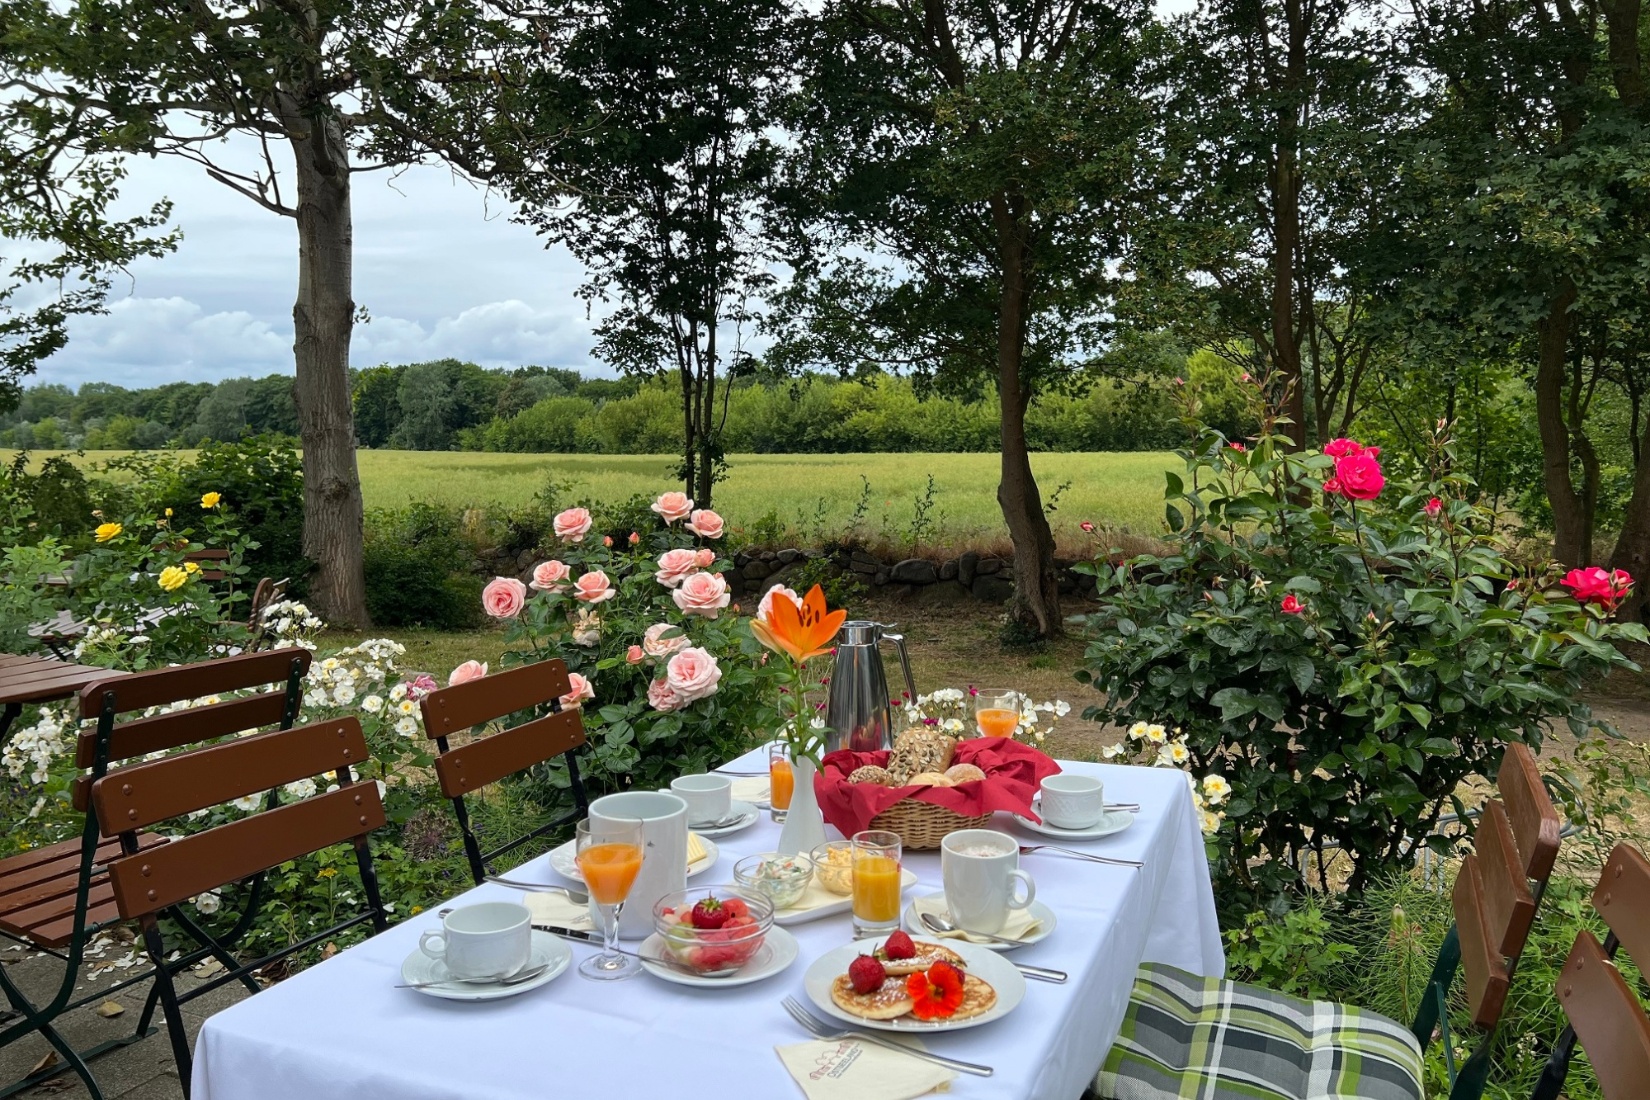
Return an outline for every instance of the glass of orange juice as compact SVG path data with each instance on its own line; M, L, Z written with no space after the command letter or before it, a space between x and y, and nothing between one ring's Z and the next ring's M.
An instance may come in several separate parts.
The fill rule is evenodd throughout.
M641 866L644 848L641 822L594 822L587 819L579 822L576 829L576 861L601 921L604 944L603 952L585 960L578 969L582 975L595 980L612 980L632 977L642 969L636 960L617 951L618 914L634 883Z
M794 769L788 744L777 741L769 744L770 803L772 820L783 823L788 815L788 808L794 792Z
M874 936L890 932L898 926L901 912L901 867L902 843L899 834L884 830L867 830L856 833L851 839L852 902L853 924L856 937Z
M1008 689L979 689L974 696L974 708L976 723L981 736L988 736L1012 738L1018 726L1024 700L1021 693Z

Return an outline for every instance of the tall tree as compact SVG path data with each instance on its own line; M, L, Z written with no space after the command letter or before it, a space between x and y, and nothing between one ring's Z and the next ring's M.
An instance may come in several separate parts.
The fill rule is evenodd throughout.
M816 20L811 69L795 110L793 262L798 275L787 302L799 322L788 331L783 355L849 370L865 359L914 371L946 390L965 392L992 384L1000 401L1001 467L998 500L1015 549L1012 620L1023 634L1048 637L1062 631L1052 535L1028 453L1025 418L1033 394L1067 379L1105 349L1133 165L1149 117L1141 83L1143 40L1151 19L1145 0L830 0Z
M298 234L298 287L293 313L297 403L305 480L304 553L316 563L308 597L329 622L362 625L367 622L362 565L362 500L356 464L348 369L353 322L351 184L354 174L386 166L355 156L380 128L417 128L422 111L403 74L482 27L469 3L430 5L414 0L274 0L253 4L230 0L10 0L0 11L0 72L14 96L0 103L0 115L24 119L53 103L51 154L59 158L108 150L177 156L199 164L208 176L275 214L292 219ZM223 155L223 138L241 134L257 142L262 158L248 167ZM408 160L429 150L402 148Z

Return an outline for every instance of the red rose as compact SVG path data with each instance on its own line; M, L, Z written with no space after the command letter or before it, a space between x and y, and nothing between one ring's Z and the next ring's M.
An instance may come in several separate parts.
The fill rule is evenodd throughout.
M1280 607L1283 613L1293 615L1303 614L1306 605L1292 593L1286 595L1281 602Z
M1435 496L1430 498L1423 508L1425 514L1431 517L1436 517L1441 511L1443 506L1440 498Z
M1233 450L1241 453L1246 452L1246 447L1241 441L1232 441L1227 444L1228 447Z
M1599 604L1607 610L1613 610L1620 599L1626 596L1631 589L1634 579L1622 569L1607 572L1601 567L1594 566L1584 569L1573 569L1562 578L1561 584L1570 589L1572 594L1579 602Z
M1334 480L1339 483L1341 493L1353 500L1374 500L1384 488L1385 480L1379 462L1373 454L1367 451L1336 458Z
M1353 440L1346 438L1337 438L1324 446L1323 452L1326 456L1336 459L1352 456L1362 453L1364 449L1362 445Z
M1341 484L1337 478L1331 476L1323 485L1323 492L1328 495L1340 495L1343 491Z

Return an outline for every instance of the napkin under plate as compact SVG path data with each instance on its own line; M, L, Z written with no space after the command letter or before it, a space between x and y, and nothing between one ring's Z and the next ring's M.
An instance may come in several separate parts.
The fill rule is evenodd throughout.
M1032 935L1041 927L1041 922L1026 909L1011 909L1004 925L994 937L1022 941ZM919 920L922 914L930 913L943 917L951 917L943 894L914 898L911 905ZM976 935L959 930L952 932L940 933L924 925L920 934L937 938L962 938L974 943L987 944L992 942L993 937Z
M956 1075L944 1067L872 1044L850 1040L838 1042L816 1040L775 1048L783 1064L809 1100L907 1100L937 1092L946 1092ZM915 1046L922 1047L914 1040L908 1040Z
M536 926L552 925L577 929L592 929L594 925L590 917L588 904L575 904L563 893L552 891L535 891L525 893L522 903L530 910L532 923Z
M764 804L769 801L770 781L765 777L741 777L733 779L731 787L731 798L735 800Z

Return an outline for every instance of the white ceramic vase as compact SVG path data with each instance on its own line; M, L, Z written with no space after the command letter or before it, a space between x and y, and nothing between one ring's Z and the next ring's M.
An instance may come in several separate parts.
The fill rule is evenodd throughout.
M776 850L783 855L807 854L826 840L823 818L817 800L814 783L816 768L811 760L803 758L794 761L795 783L791 802Z

